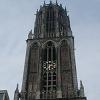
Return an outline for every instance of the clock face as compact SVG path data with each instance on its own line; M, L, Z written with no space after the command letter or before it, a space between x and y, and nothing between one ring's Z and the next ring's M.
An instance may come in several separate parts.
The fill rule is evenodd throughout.
M56 69L56 63L52 61L47 61L49 62L44 62L43 65L43 69L45 70L49 70L50 71Z

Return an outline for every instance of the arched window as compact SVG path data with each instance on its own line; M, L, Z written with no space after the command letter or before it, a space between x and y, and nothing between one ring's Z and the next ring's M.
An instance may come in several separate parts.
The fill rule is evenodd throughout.
M43 59L45 61L52 61L56 60L56 53L54 44L50 41L51 42L48 42L44 49L43 56L44 56Z
M41 88L41 98L43 99L47 99L48 97L52 99L56 98L56 50L54 45L51 41L46 44L44 49L43 52L42 67L42 73L41 71L42 75L41 82L42 83Z

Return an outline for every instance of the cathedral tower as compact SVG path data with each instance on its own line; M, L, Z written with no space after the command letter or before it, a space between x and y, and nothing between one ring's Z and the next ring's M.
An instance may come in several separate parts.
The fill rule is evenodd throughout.
M66 8L64 9L60 3L60 6L57 2L52 4L51 0L49 4L45 4L45 1L42 7L41 5L39 12L37 9L34 31L35 32L30 31L28 36L27 43L26 57L25 62L23 78L22 89L20 93L19 94L18 85L15 94L15 98L14 100L24 100L49 100L47 99L56 100L86 100L86 98L84 95L84 88L82 82L80 82L81 84L80 89L78 89L77 77L75 60L74 47L74 38L71 30L69 17L67 14Z

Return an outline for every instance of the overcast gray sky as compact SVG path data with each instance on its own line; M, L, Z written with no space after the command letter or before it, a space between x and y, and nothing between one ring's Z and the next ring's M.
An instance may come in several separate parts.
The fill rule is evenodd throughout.
M24 66L25 53L26 49L26 45L25 41L27 37L28 32L32 29L34 29L34 24L36 8L37 10L43 2L43 0L0 0L0 89L7 89L9 93L10 99L13 100L14 91L16 87L16 85L18 82L21 88L23 74ZM63 4L63 8L64 7L66 6L69 13L68 13L70 17L71 25L72 30L75 37L75 48L76 64L77 68L78 80L82 80L85 88L85 93L88 99L89 100L99 100L100 92L100 0L58 0L58 2ZM46 0L46 3L49 3L50 0ZM51 1L55 2L55 0Z

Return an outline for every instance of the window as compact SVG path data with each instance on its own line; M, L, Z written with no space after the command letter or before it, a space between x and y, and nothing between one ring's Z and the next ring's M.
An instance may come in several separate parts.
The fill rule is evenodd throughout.
M56 97L56 52L54 44L50 41L50 42L47 43L44 49L43 53L43 57L42 61L43 59L42 64L43 62L42 67L42 77L41 84L42 82L41 91L41 98L43 99L47 99L48 97L52 99L54 99L52 98ZM55 96L54 95L55 92Z

